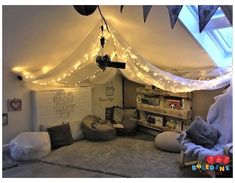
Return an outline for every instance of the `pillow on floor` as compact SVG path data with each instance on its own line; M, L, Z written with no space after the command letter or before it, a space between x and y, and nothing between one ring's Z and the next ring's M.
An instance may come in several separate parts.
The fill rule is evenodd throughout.
M188 136L191 140L194 143L210 149L216 145L221 135L221 132L219 131L210 124L203 120L200 116L196 116L194 120L187 131L186 132Z
M82 122L80 121L70 121L72 122L68 122L70 126L72 136L74 141L76 141L80 140L84 138L83 131L81 125L82 127ZM41 124L40 127L40 131L48 132L47 131L48 128L64 124L62 123L53 123L51 124Z
M168 132L163 132L157 135L155 139L155 143L156 147L160 149L165 151L179 153L180 151L180 144L177 140L177 138L179 135L178 133L171 131L166 131Z
M56 149L63 146L69 145L73 143L73 140L70 127L68 123L67 123L65 124L64 124L48 128L47 130L49 134L51 142L51 146L52 150Z

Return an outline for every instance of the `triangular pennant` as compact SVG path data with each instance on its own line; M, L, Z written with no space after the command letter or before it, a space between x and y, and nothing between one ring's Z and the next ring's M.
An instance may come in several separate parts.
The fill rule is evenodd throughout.
M152 5L144 5L143 8L143 14L144 22L146 22L147 17L152 7Z
M172 30L178 18L180 12L183 6L182 5L178 5L172 6L174 5L171 5L167 6L169 14L171 25Z
M205 27L211 18L217 10L219 6L217 5L198 5L198 9L199 23L199 29L201 34L202 31Z
M232 26L233 24L233 9L232 5L222 5L224 6L220 6L225 15L229 21Z
M124 6L125 5L121 5L120 8L120 12L122 13Z

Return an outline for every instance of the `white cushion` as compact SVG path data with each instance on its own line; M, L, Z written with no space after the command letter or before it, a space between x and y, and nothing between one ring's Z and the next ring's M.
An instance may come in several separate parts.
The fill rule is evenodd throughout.
M84 138L82 127L81 128L82 123L79 121L72 121L74 122L69 122L69 123L71 130L72 136L74 141L76 141L80 140Z
M115 122L120 123L122 122L124 115L124 113L123 109L118 108L114 108L113 119Z
M179 153L180 151L180 144L177 140L177 138L179 134L175 132L171 131L166 131L168 132L163 132L157 135L155 139L155 143L156 147L162 150L170 152L174 152Z
M33 160L39 159L46 155L51 151L51 147L50 138L47 132L23 132L18 135L13 139L10 142L10 153L12 158L16 160L22 161Z

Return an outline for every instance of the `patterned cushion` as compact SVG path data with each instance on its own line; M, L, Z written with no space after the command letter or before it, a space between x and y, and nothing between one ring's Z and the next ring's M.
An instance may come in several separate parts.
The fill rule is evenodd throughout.
M156 147L160 149L165 151L179 153L180 151L180 145L178 141L177 142L177 138L179 134L175 132L169 131L165 132L163 132L157 135L155 139L155 143Z

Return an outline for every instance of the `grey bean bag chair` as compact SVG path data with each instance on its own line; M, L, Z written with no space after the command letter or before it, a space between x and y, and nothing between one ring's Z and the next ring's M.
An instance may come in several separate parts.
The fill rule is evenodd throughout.
M82 121L82 127L85 138L89 140L96 141L105 141L110 140L116 137L116 131L111 122L105 121L98 117L93 115L88 115L90 116L86 116Z

